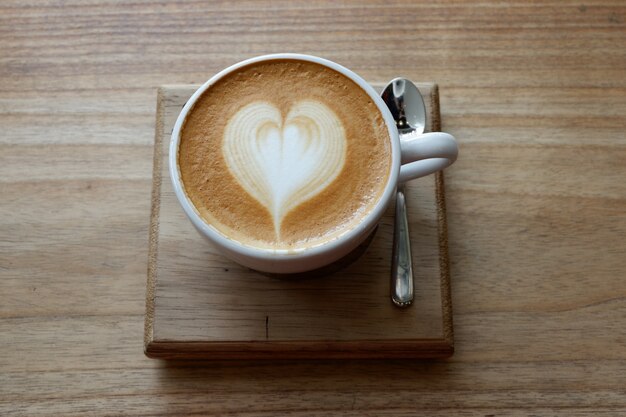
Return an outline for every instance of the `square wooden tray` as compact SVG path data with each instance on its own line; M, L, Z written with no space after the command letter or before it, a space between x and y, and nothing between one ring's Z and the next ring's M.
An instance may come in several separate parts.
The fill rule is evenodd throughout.
M389 208L366 252L353 263L332 275L302 280L281 280L265 276L226 259L199 235L185 216L174 195L167 170L168 145L173 125L183 105L198 85L162 86L158 92L151 222L150 230L146 314L144 339L146 355L153 358L225 359L328 358L350 357L367 358L409 357L420 358L448 357L453 353L453 338L443 174L439 173L408 183L406 192L412 243L416 295L413 305L406 309L398 309L390 302L389 281L394 207ZM433 84L418 84L427 105L428 130L440 131L438 88Z

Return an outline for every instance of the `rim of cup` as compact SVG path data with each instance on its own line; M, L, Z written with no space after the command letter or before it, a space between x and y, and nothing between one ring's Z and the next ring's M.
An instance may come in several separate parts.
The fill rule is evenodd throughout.
M168 156L170 176L176 196L187 216L196 228L212 241L229 250L251 258L264 259L270 258L277 259L283 258L290 259L294 257L304 258L317 256L337 249L348 242L358 239L362 240L377 224L388 204L396 187L399 173L401 156L398 131L391 113L375 89L357 74L343 66L332 61L311 55L292 53L280 53L253 57L229 66L216 74L198 88L185 104L176 121L172 132ZM370 96L385 120L391 142L391 154L392 162L388 178L383 192L374 206L361 220L358 224L337 236L316 245L292 249L277 249L257 247L230 238L205 221L199 213L185 191L178 163L178 155L181 129L188 114L199 97L214 84L226 75L238 69L251 64L270 60L295 60L313 62L335 70L353 81Z

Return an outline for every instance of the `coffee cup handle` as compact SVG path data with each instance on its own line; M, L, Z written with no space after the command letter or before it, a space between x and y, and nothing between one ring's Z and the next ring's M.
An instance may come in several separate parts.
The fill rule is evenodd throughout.
M401 151L401 166L398 181L401 183L413 179L425 176L441 170L449 166L457 159L458 151L457 143L455 139L452 135L441 132L431 132L413 136L411 135L406 135L400 139Z

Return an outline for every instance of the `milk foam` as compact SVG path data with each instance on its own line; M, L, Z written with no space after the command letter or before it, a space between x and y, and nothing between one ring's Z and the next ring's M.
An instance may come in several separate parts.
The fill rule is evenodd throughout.
M337 178L345 164L347 144L345 130L340 120L332 110L320 102L307 100L295 103L288 113L284 120L279 109L269 102L259 101L248 104L236 113L227 123L223 138L222 152L229 170L243 188L254 198L267 208L272 215L276 236L279 241L282 220L293 209L321 192Z

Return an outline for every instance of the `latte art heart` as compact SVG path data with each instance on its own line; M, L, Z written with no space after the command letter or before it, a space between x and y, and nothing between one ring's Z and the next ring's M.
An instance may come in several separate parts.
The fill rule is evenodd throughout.
M302 101L295 104L283 120L281 113L273 104L261 101L246 105L228 121L223 138L223 155L230 172L247 192L269 210L273 219L276 236L280 240L280 229L282 221L291 210L320 193L336 179L345 164L347 144L344 129L341 122L333 111L324 104L313 101Z

